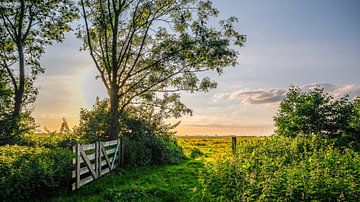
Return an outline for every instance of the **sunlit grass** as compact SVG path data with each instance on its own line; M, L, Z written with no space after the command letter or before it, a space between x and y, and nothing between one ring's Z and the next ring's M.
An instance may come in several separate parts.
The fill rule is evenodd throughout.
M199 178L206 163L212 162L224 155L231 155L231 137L177 137L178 142L183 147L185 155L190 158L179 164L160 166L156 166L149 168L137 168L113 172L104 177L89 184L72 193L54 198L53 201L202 201L201 196L201 185ZM237 142L258 140L263 138L253 137L237 137ZM191 153L198 148L203 155L190 159Z
M231 155L232 149L232 137L177 137L178 141L180 145L184 150L185 155L190 157L192 152L198 149L204 155L198 157L205 162L211 162L215 161L219 158L221 158L225 155ZM236 137L237 145L244 141L252 141L256 140L265 139L262 137Z

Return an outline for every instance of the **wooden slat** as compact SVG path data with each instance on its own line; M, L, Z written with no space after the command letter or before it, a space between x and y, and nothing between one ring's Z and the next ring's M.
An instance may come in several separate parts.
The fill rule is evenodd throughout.
M107 161L106 160L102 160L101 162L101 166L107 165ZM113 157L111 157L110 156L109 161L112 161Z
M118 138L117 143L114 154L113 158L114 158L111 163L112 164L111 167L114 168L115 166L115 162L117 158L119 148L120 144L119 145L120 141Z
M102 142L103 146L105 147L115 145L117 144L117 140L114 140L110 141Z
M112 170L112 169L121 165L120 162L123 163L123 153L124 145L122 140L118 139L114 140L105 142L97 142L92 144L82 145L78 144L72 148L73 152L76 154L76 158L73 159L73 164L76 164L76 169L72 171L72 178L76 178L76 182L72 184L72 190L78 189L80 187L104 175ZM81 180L81 176L91 173L91 175L82 179ZM85 152L90 150L94 150L87 153L92 153L87 155ZM117 164L115 164L115 160L119 160ZM119 155L115 154L117 151Z
M119 154L120 158L120 164L121 168L124 168L125 163L124 158L124 146L125 148L124 140L125 139L121 138L120 145L121 146L120 149L120 156Z
M92 153L92 154L87 155L88 159L91 161L93 161L96 157L96 153ZM112 155L116 150L116 148L111 149L107 150L106 150L108 155ZM73 164L76 164L76 158L73 158ZM84 161L81 157L80 162L81 163L85 162Z
M104 175L108 173L109 171L110 173L110 169L109 168L105 168L107 169L102 170L102 174L100 175Z
M95 153L88 155L86 155L89 161L93 161L95 158ZM76 162L76 158L73 159L73 164L77 163ZM80 162L81 163L85 162L81 157Z
M106 152L108 156L114 154L116 150L116 148L108 149L105 148Z
M86 165L80 168L80 175L86 174L86 173L90 172L90 171ZM72 173L72 178L75 178L76 176L76 170L73 170ZM106 160L102 160L101 165L102 166L107 165L107 164ZM113 159L113 157L110 157L109 160L112 161ZM115 166L118 164L116 164L115 163L114 168L118 166ZM96 164L93 164L95 163L91 164L93 166ZM119 159L117 158L117 156L115 160Z
M76 147L76 188L79 188L80 186L80 161L81 157L80 150L81 145L79 144L77 144Z
M103 151L103 157L104 155L107 164L110 169L111 170L112 170L111 163L109 160L108 155L103 145L100 143L100 148L102 153Z
M89 176L81 180L77 188L77 189L86 184L94 180L92 176ZM76 183L73 183L72 186L72 190L76 190L74 188L76 187Z
M88 159L85 152L84 151L80 146L80 149L81 155L88 167L92 175L95 179L97 178L97 174L95 173L93 169L94 169L92 165ZM80 168L78 171L79 173Z
M81 168L80 169L80 175L82 175L90 172L89 168L86 166ZM76 176L76 170L73 170L72 173L72 178L75 178Z
M81 145L83 150L86 151L90 150L95 149L95 143L93 143L91 144Z

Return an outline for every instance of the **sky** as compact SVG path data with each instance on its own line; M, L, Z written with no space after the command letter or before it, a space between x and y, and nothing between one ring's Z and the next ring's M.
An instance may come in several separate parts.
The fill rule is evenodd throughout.
M360 94L360 24L358 20L360 16L360 1L354 0L292 0L214 0L213 4L220 12L218 20L234 16L239 19L235 29L248 36L245 47L238 48L239 54L237 67L227 67L221 76L214 73L205 73L200 76L208 76L218 82L218 88L207 93L182 93L182 101L193 110L193 116L185 116L176 120L168 120L168 122L182 121L177 130L179 135L254 135L258 136L271 135L274 129L273 118L277 111L278 106L290 85L296 85L306 90L319 84L327 92L335 97L340 97L345 94L349 94L351 99ZM97 71L87 51L79 51L82 42L71 33L67 33L65 41L46 48L46 52L41 62L42 66L46 68L46 72L37 79L36 84L39 88L39 93L33 113L36 122L40 125L39 129L46 127L51 130L59 130L63 116L71 127L78 124L80 108L91 108L95 101L95 96L106 97L106 93L101 81L95 79Z

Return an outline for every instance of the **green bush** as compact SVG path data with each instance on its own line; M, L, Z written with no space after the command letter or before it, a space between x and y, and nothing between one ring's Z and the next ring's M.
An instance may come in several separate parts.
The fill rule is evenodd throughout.
M336 146L350 146L357 148L360 142L360 126L359 122L360 118L360 96L352 102L347 95L340 99L336 99L326 93L323 92L323 89L317 88L307 91L302 91L300 88L292 86L289 90L285 99L280 104L278 112L274 118L276 129L274 134L281 136L289 137L318 135L325 138L337 139Z
M177 140L170 134L161 133L157 134L152 126L147 123L146 121L133 119L127 119L127 126L131 132L124 134L126 142L125 143L125 161L127 166L131 167L135 166L146 167L152 165L159 165L173 163L178 163L184 159L183 149L178 145Z
M151 165L159 165L163 164L176 163L182 160L184 156L182 149L178 144L176 140L173 136L170 130L171 126L164 124L161 117L154 116L153 111L142 107L129 106L126 111L120 116L121 130L119 136L122 136L125 140L125 162L127 167L147 167ZM76 128L75 132L80 135L83 141L90 142L108 140L110 131L110 120L109 101L97 99L95 104L91 110L86 110L82 109L80 115L80 123L78 128Z
M31 147L12 145L7 145L0 147L0 201L20 200L33 199L31 200L37 199L64 192L69 188L71 177L71 165L72 153L68 150L57 148L50 149L42 147Z
M204 189L203 194L204 200L229 201L297 201L295 200L306 201L312 200L321 201L354 201L360 198L360 154L350 149L341 150L333 146L335 144L328 140L322 140L317 137L299 137L295 138L275 137L255 142L244 142L239 144L237 153L217 162L213 165L208 166L202 176L202 182Z

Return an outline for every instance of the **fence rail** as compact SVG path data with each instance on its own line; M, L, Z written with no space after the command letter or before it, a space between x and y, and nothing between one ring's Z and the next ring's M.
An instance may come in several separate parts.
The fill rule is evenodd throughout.
M73 147L73 153L77 156L73 160L73 165L75 166L75 170L72 171L72 178L76 181L72 185L72 190L75 190L88 183L99 178L112 170L118 166L122 167L124 164L124 143L123 139L116 139L118 140L106 141L100 141L90 144L85 145L77 144Z

